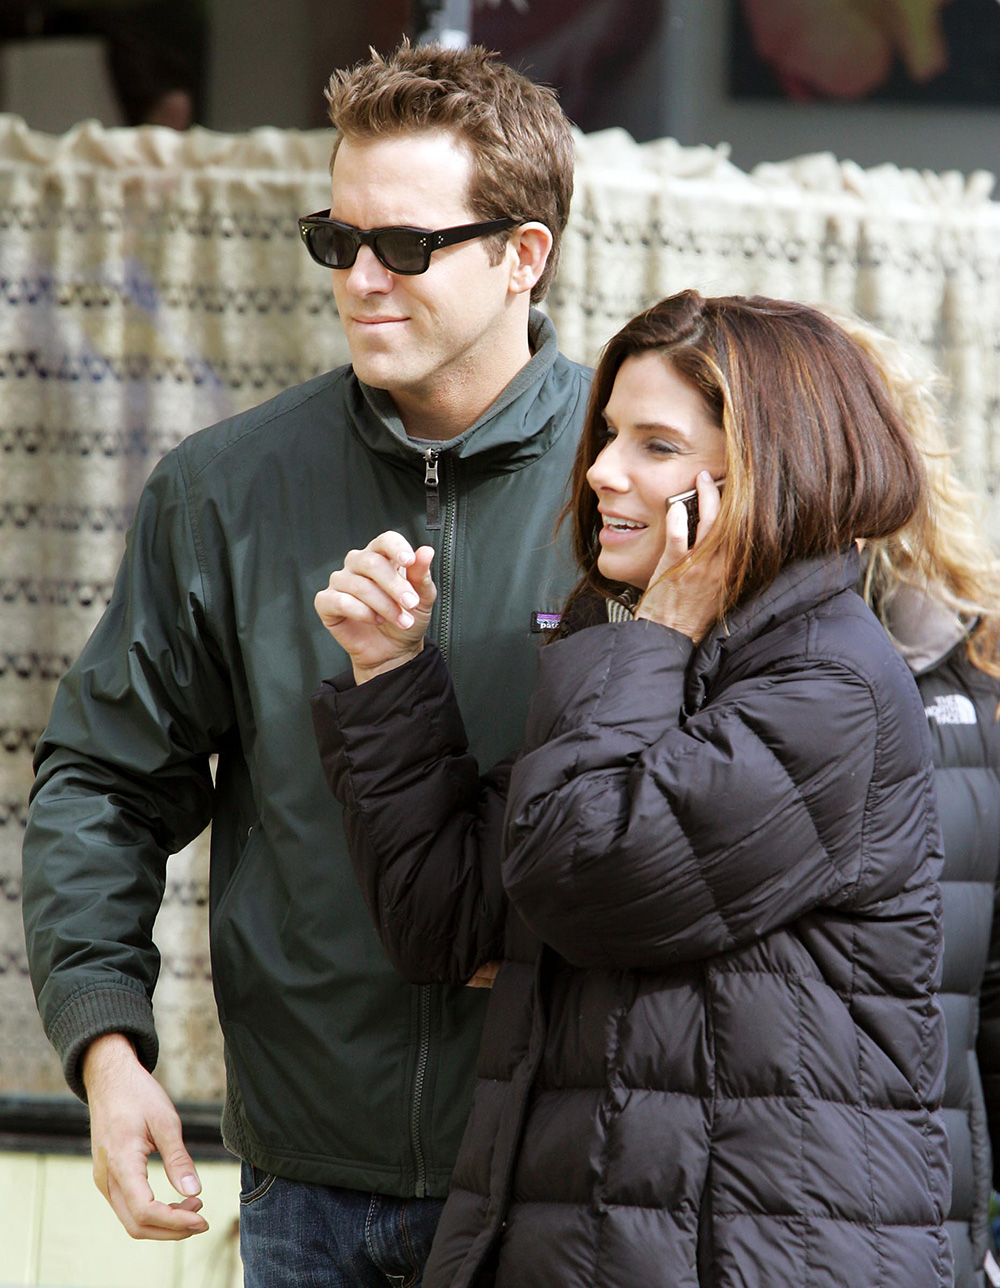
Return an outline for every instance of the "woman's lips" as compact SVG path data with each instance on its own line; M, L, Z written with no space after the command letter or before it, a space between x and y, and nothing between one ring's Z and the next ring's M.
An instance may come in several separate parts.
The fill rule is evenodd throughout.
M639 537L648 531L648 526L640 521L616 515L602 515L602 527L599 534L599 541L604 546L615 546L627 544ZM612 527L612 523L635 524L640 526L624 527Z

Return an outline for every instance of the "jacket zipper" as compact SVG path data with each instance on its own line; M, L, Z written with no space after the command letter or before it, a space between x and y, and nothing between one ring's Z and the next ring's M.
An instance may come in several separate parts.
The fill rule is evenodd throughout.
M426 1198L426 1164L422 1144L420 1126L423 1090L429 1057L431 989L429 985L419 985L418 990L419 1022L419 1037L418 1052L411 1109L411 1140L415 1164L415 1197Z
M426 528L433 531L441 529L441 511L439 485L439 471L438 464L440 452L432 448L428 448L423 454L425 462L425 474Z
M447 459L444 463L445 475L445 499L444 520L439 571L439 588L441 603L439 622L439 646L443 660L449 662L453 609L453 576L457 522L457 501L454 466Z
M425 469L426 528L431 531L443 531L438 578L440 612L438 628L439 646L443 658L447 662L450 642L452 582L456 523L456 495L453 471L445 461L445 500L443 526L441 500L440 451L429 447L423 454ZM421 1198L426 1196L426 1166L421 1137L422 1098L430 1052L430 1024L431 990L430 985L419 985L418 990L419 1024L419 1041L411 1106L410 1133L415 1165L415 1196Z

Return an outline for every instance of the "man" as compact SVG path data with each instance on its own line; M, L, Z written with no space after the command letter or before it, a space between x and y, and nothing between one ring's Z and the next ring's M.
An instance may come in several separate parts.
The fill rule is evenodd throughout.
M431 629L449 656L476 752L490 764L519 743L540 631L570 585L572 562L552 535L586 402L588 373L558 355L552 325L529 307L548 287L572 195L573 144L568 123L552 96L479 49L404 48L333 77L328 93L335 128L331 210L301 221L312 256L328 266L353 362L185 441L156 468L141 497L110 607L61 687L40 746L24 858L25 926L38 1005L73 1089L90 1102L95 1180L132 1236L173 1240L203 1231L197 1178L172 1104L150 1074L157 1050L150 1006L158 959L150 934L163 886L165 860L212 821L211 925L214 979L228 1062L223 1138L245 1163L241 1239L247 1285L417 1283L467 1112L483 1007L480 990L405 986L386 963L349 867L338 815L318 767L307 697L319 680L347 664L312 611L313 594L349 551L388 526L436 549L440 596ZM146 1179L146 1159L157 1148L181 1202L155 1202Z

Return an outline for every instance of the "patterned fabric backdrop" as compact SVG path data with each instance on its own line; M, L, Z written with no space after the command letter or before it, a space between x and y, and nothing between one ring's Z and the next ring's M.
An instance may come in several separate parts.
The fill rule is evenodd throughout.
M20 852L34 745L44 725L56 682L89 634L108 597L137 492L156 460L188 433L347 359L326 275L310 261L298 241L296 216L328 205L328 134L262 130L241 136L80 126L60 139L31 133L17 118L0 117L0 969L0 1095L63 1093L62 1077L37 1021L26 973L20 917ZM741 173L720 149L680 147L670 140L639 146L618 130L580 138L576 199L549 308L566 354L590 362L609 335L639 308L680 287L791 296L859 312L926 356L950 380L953 437L963 470L992 493L1000 487L1000 206L990 200L991 176L921 175L888 167L869 172L823 155ZM156 935L164 958L155 1004L162 1041L160 1075L174 1097L204 1101L222 1097L222 1069L207 950L207 853L204 838L174 859ZM997 510L987 520L1000 533Z

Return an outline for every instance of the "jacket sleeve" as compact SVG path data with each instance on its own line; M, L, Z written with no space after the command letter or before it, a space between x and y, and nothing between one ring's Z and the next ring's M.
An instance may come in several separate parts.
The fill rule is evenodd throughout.
M894 870L884 891L877 888L886 871L877 861L866 867L864 818L875 765L877 717L871 685L838 662L800 659L730 683L723 695L686 720L682 716L685 672L693 649L688 639L656 623L641 621L593 628L544 650L522 758L513 769L502 880L512 903L530 928L573 964L656 969L737 949L821 904L898 892L908 873ZM915 869L927 856L926 823L919 790L915 808L898 811L913 834L895 837L895 847ZM922 771L917 737L914 779L885 789L910 791Z
M209 756L233 718L229 681L205 629L205 581L193 540L183 479L174 453L157 467L141 497L109 605L81 655L59 686L48 725L36 749L34 782L23 851L23 909L30 972L45 1030L60 1054L70 1088L83 1097L78 1063L88 1043L101 1033L116 1031L131 1035L143 1064L152 1069L158 1054L150 1002L160 963L151 934L164 889L166 859L198 835L210 821L213 793Z
M993 916L989 954L980 992L980 1020L977 1044L977 1056L982 1082L993 1160L993 1187L1000 1190L1000 881L995 885Z
M482 963L501 957L506 905L500 879L499 851L510 764L506 761L481 779L467 739L448 671L436 647L428 641L422 653L405 665L356 687L349 674L324 682L312 699L314 724L325 776L344 809L344 822L351 858L370 913L392 964L411 982L466 983Z

